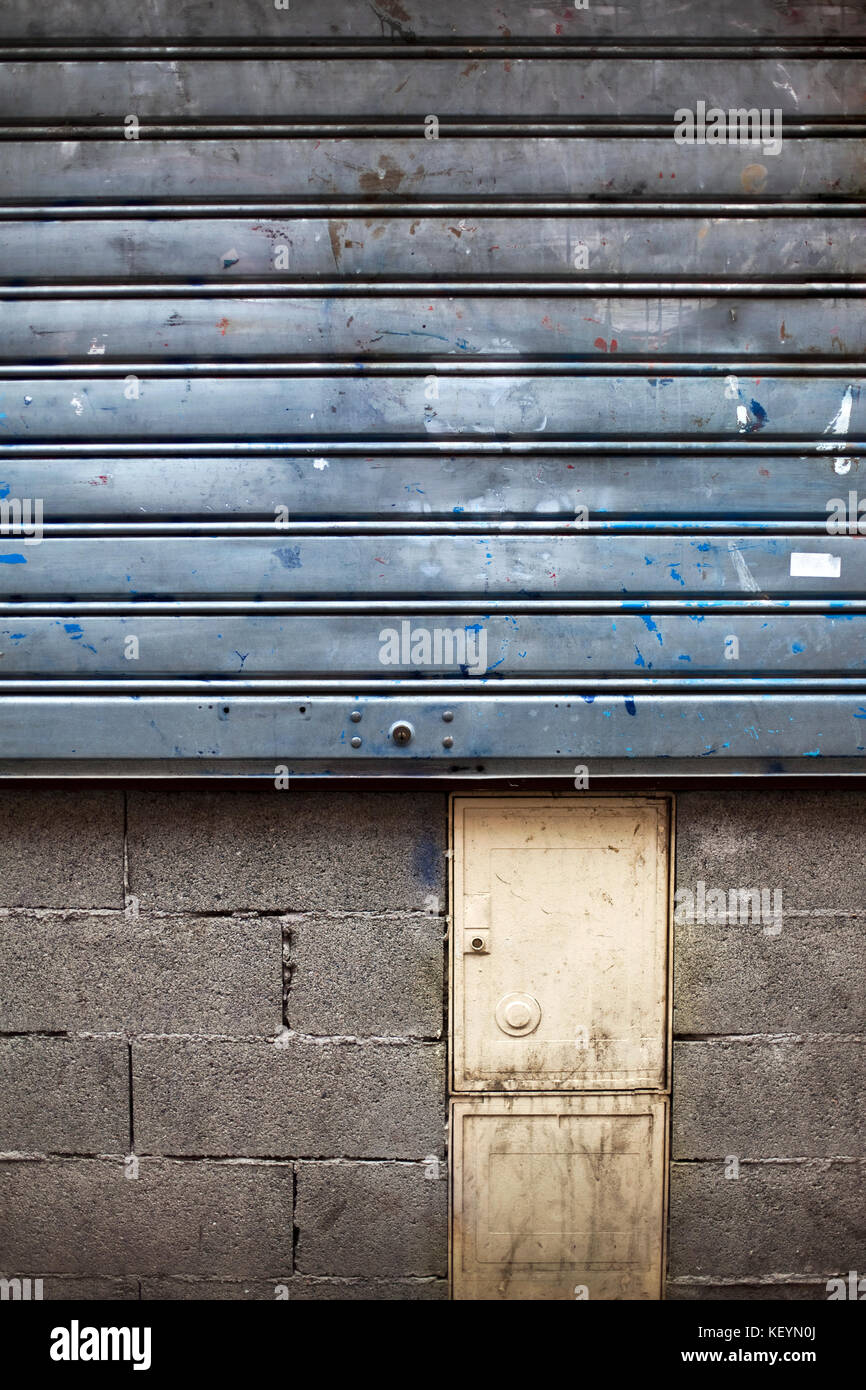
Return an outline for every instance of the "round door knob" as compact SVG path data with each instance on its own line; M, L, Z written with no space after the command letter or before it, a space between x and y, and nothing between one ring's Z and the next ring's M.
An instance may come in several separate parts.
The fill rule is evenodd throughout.
M496 1007L495 1014L496 1022L501 1030L513 1036L524 1036L534 1031L541 1019L541 1006L533 996L522 993L510 993L502 997Z
M504 1013L505 1020L513 1029L524 1029L531 1020L532 1015L530 1007L525 1001L515 1000L506 1006Z

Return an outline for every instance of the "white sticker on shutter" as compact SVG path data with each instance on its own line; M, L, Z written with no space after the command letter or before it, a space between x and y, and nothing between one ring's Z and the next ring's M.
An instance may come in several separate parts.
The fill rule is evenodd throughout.
M841 573L841 557L821 552L792 552L790 559L790 576L795 577L822 577L839 578Z

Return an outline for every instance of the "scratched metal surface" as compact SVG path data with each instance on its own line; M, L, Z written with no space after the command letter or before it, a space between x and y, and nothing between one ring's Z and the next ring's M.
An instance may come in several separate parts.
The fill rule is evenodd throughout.
M490 293L490 279L523 276L519 289L535 297L539 277L556 278L561 295L603 294L585 286L605 276L648 278L651 283L715 278L708 291L736 307L744 292L729 289L745 277L772 308L778 295L768 295L767 276L801 296L809 293L810 277L821 277L814 293L827 295L820 280L855 276L866 260L866 223L830 203L807 215L795 201L787 210L765 200L739 201L737 213L700 206L694 215L671 211L668 200L654 217L639 214L640 203L615 208L608 200L589 215L570 199L567 216L538 211L538 202L526 202L516 215L505 210L496 214L456 205L442 216L431 215L407 199L368 203L358 214L346 206L332 207L332 217L281 201L252 210L243 218L224 205L142 207L134 219L128 206L112 208L105 217L96 206L52 203L35 215L4 205L2 289L5 298L22 279L30 296L65 293L59 286L107 280L101 295L153 297L188 294L187 278L195 278L199 295L245 294L251 278L269 295L324 292L352 297L354 277L382 284L379 293L387 295L395 277L472 277L478 293ZM573 259L585 247L592 269L576 271ZM288 270L275 270L276 250L288 247ZM626 280L608 291L615 297L634 293ZM844 289L862 303L862 282L856 281Z
M837 558L853 592L866 592L866 549L860 536L666 535L618 536L576 533L537 535L294 535L288 530L278 539L267 536L47 537L28 547L25 539L4 537L0 543L0 596L5 601L27 595L37 598L233 598L326 598L334 594L370 598L410 595L430 597L513 596L515 600L542 597L703 597L762 594L775 598L839 595L840 584L834 577L798 577L791 573L797 553Z
M736 520L822 528L826 498L862 485L861 460L844 455L845 478L837 475L835 455L821 451L825 441L803 443L804 456L794 455L759 432L744 437L743 444L723 440L701 457L692 452L649 454L649 440L620 456L606 452L591 440L582 452L566 441L559 457L541 442L523 444L519 453L507 452L507 441L487 446L470 440L464 453L426 440L433 453L355 450L350 456L330 446L324 458L316 446L303 454L274 444L263 456L208 452L199 458L168 443L164 458L133 442L122 455L115 444L91 444L85 456L76 445L71 456L37 445L5 446L3 480L12 497L41 496L46 517L63 518L57 525L90 524L104 526L135 520L142 525L190 526L193 521L228 524L273 523L277 506L286 505L297 529L313 522L331 527L471 520L478 526L520 520L542 526L561 518L565 525L584 504L600 524L623 520L641 528L671 522L720 526Z
M694 37L705 40L733 39L753 48L755 35L767 35L788 40L818 36L842 38L866 34L866 17L856 0L829 5L823 0L801 0L795 7L772 0L731 0L708 18L707 0L646 0L637 8L628 0L613 0L584 9L558 0L474 0L470 8L463 0L441 0L424 6L411 0L371 0L364 4L346 0L317 0L313 29L309 7L294 3L279 11L254 0L218 0L203 6L199 0L151 0L130 9L125 0L57 0L50 6L34 7L29 0L5 0L0 21L0 37L11 40L112 38L119 41L176 37L233 38L249 41L265 36L274 39L385 38L389 40L533 37L567 42L599 37L646 39Z
M735 59L679 63L639 58L628 61L600 58L591 64L555 59L464 58L408 61L397 54L389 59L369 58L363 82L346 83L345 60L326 59L289 66L278 60L249 63L215 59L203 64L188 59L116 62L67 62L52 71L51 85L33 81L31 64L0 62L0 122L112 122L121 128L125 114L135 111L149 126L178 120L275 121L290 112L308 116L320 106L322 90L340 89L339 119L400 116L411 121L432 111L501 119L587 116L615 120L620 112L631 111L668 119L684 101L683 93L700 92L709 105L725 104L736 85L751 93L749 105L781 109L792 117L861 115L857 94L864 81L857 59ZM459 105L441 110L445 92L459 93Z
M65 299L8 299L4 304L0 364L76 358L90 367L109 351L130 361L152 358L166 362L200 357L227 362L241 358L288 360L300 358L425 358L444 354L464 359L545 357L553 364L564 356L593 357L610 352L663 358L696 357L734 368L735 359L751 370L750 358L813 357L830 321L835 329L833 351L862 355L866 349L866 308L859 298L780 297L771 304L763 299L608 297L540 296L516 319L512 297L402 296L349 296L336 305L319 297ZM292 341L287 342L286 319L292 323Z
M53 680L71 683L95 677L117 684L127 679L129 662L124 658L124 637L132 632L140 638L139 674L150 682L176 677L201 684L215 675L233 678L233 688L244 688L249 681L333 683L335 651L340 653L340 673L349 680L423 689L446 678L471 686L483 674L492 690L515 681L530 689L542 679L573 690L577 671L591 683L652 682L681 682L684 674L733 688L742 682L724 657L725 638L735 624L753 680L768 684L791 677L848 681L860 677L866 665L866 612L794 612L781 624L774 606L760 603L732 614L697 604L689 611L635 613L622 604L612 612L579 613L459 611L448 615L340 614L208 616L171 612L158 616L96 614L78 622L64 616L0 616L4 674L19 683L36 682L49 670ZM474 671L463 670L450 646L437 667L409 666L404 673L383 667L378 660L381 633L392 630L408 644L423 624L486 633L485 661L473 661ZM838 664L841 630L845 649L842 667ZM477 645L470 644L467 656L479 657ZM209 653L202 672L201 653Z
M675 191L678 197L765 195L770 197L857 198L866 178L866 142L861 133L840 138L817 134L786 141L775 157L751 146L675 144L672 121L664 134L635 138L622 128L619 138L602 135L557 136L511 135L425 140L421 117L414 134L384 138L367 135L313 139L275 138L177 139L126 141L119 131L109 139L32 142L10 138L4 144L4 188L25 199L90 198L97 189L102 197L135 200L151 198L234 198L241 183L247 195L259 198L423 193L435 197L510 195L537 198L642 198Z
M79 430L93 439L138 439L215 440L246 437L291 439L311 434L326 442L351 430L363 438L484 436L537 434L595 436L715 436L766 430L781 438L828 431L841 410L857 438L866 434L866 400L856 368L841 375L732 375L726 363L709 375L668 370L663 361L652 375L629 375L609 356L604 375L590 374L585 363L554 364L557 374L488 374L484 364L474 365L472 373L451 374L459 364L415 361L404 375L374 375L363 366L325 377L314 362L309 371L273 365L266 377L257 363L217 373L204 363L200 375L160 375L134 360L109 374L106 362L93 362L86 376L74 365L61 375L20 376L1 381L5 432L21 440L62 440Z
M0 775L273 776L277 764L298 776L564 776L585 762L599 774L855 774L866 768L866 551L859 507L865 441L863 6L738 0L709 14L704 0L576 7L558 3L478 3L328 0L278 11L257 0L30 3L6 0L0 29ZM700 99L724 107L777 107L783 114L783 147L676 145L673 112ZM439 116L439 140L424 139L427 114ZM39 533L21 505L40 499ZM122 136L130 113L140 120L139 140ZM844 525L828 533L828 510L843 508ZM414 730L404 745L390 735L401 720Z

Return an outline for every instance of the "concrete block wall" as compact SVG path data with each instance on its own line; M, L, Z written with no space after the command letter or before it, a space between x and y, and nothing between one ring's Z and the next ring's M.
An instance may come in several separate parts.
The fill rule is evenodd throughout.
M447 1225L444 946L446 899L446 798L438 793L282 793L33 789L0 796L0 1252L0 1274L43 1279L45 1297L438 1299L446 1293Z
M446 1296L447 1223L444 958L447 800L438 792L33 789L0 795L0 1275L44 1279L45 1297L164 1298L438 1299ZM741 788L679 793L677 800L677 888L781 888L783 912L778 934L754 925L678 925L675 930L675 1029L668 1297L680 1299L825 1298L827 1277L866 1269L863 1063L866 1034L866 795L853 791Z
M675 984L669 1297L695 1299L826 1299L828 1278L866 1269L866 863L866 795L856 789L794 790L779 787L681 793L677 799L677 887L697 895L697 887L781 890L781 922L684 923L675 925Z

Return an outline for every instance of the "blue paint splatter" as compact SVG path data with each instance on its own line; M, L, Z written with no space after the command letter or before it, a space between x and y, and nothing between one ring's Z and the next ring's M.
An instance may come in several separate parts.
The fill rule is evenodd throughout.
M440 846L432 836L422 834L415 844L413 852L413 856L415 873L424 885L432 887L436 886L439 882L442 859L442 851Z
M9 564L26 564L27 560L24 555L15 553L16 554L0 555L0 563Z
M279 560L282 566L287 569L296 569L302 567L302 562L300 556L300 546L294 546L292 547L284 547L276 549L274 553Z
M640 615L642 621L650 632L655 634L660 645L663 645L663 640L662 635L659 631L657 626L650 616Z

